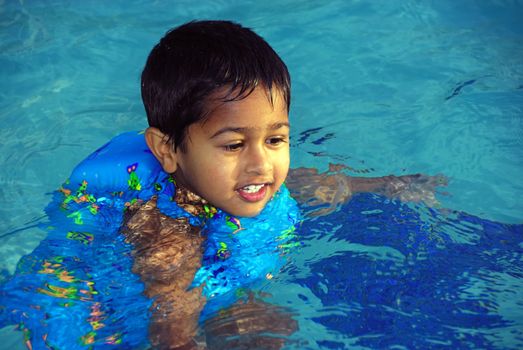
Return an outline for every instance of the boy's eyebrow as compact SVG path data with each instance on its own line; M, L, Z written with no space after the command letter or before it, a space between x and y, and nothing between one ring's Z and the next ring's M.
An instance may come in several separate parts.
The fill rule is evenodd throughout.
M216 137L224 133L231 132L240 133L251 130L255 129L256 128L248 127L225 127L221 129L220 129L211 136L211 139ZM287 122L279 122L268 126L266 130L277 130L283 127L285 127L290 128L290 124Z

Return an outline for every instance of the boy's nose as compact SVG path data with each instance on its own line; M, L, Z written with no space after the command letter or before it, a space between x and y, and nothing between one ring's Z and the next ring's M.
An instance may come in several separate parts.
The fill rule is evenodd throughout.
M258 148L254 148L247 154L246 165L245 169L247 173L257 175L265 175L269 174L272 169L272 164L270 160L270 157L267 151L262 147Z

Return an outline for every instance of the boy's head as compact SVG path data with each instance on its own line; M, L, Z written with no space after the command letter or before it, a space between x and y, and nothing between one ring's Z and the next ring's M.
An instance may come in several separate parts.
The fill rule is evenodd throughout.
M187 130L190 125L204 120L210 109L211 98L232 101L245 98L258 86L263 86L271 93L277 90L283 97L288 109L290 105L290 78L286 65L266 41L251 30L229 21L192 21L169 31L152 50L148 58L141 77L141 93L147 115L149 126L157 128L168 137L175 149L179 147L185 151Z
M243 216L253 216L258 214L285 180L289 165L289 132L288 113L290 102L290 79L286 66L270 46L254 32L237 24L224 21L202 21L188 23L168 32L152 50L142 74L142 96L150 126L146 133L146 141L166 172L173 173L178 184L183 185L218 207L234 215Z

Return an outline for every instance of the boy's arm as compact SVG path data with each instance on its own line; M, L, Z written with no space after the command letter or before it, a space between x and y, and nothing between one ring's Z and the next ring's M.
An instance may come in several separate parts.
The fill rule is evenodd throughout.
M344 166L330 164L329 171L320 173L315 168L304 168L290 169L286 184L294 198L299 202L308 206L324 206L310 214L315 216L327 214L335 210L336 206L348 202L354 193L371 192L383 195L389 198L404 201L423 202L431 207L438 204L434 194L435 187L447 185L447 178L441 175L429 176L419 174L399 176L392 175L374 178L351 177L342 173Z
M283 347L288 340L288 337L298 329L298 322L291 317L295 316L288 310L280 306L272 305L261 300L257 300L251 295L248 301L244 301L238 302L230 307L219 312L215 316L204 323L204 328L208 350L219 349L255 349L279 349Z
M206 301L201 292L201 287L189 289L195 274L201 265L202 254L201 247L203 239L199 233L199 228L190 225L185 218L175 219L166 216L159 211L156 206L156 199L154 198L143 204L137 203L128 208L122 230L127 242L133 245L133 255L134 259L133 272L140 276L145 286L144 294L154 300L151 310L152 316L149 328L149 337L154 348L163 349L196 349L197 345L194 339L198 326L198 317Z

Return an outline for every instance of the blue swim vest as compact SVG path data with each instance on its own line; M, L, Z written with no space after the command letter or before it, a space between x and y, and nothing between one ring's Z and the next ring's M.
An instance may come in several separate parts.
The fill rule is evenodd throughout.
M16 272L0 288L0 325L18 324L33 349L53 347L72 349L83 349L93 346L102 348L120 346L124 348L142 346L148 343L146 322L151 301L142 295L143 285L132 272L131 248L119 232L126 208L136 200L148 200L154 195L158 196L157 207L164 214L173 217L187 217L192 225L199 226L206 237L202 265L195 275L192 287L204 285L202 292L208 301L200 317L201 322L218 310L235 302L242 291L265 279L271 279L285 263L284 253L297 244L294 231L300 219L297 205L284 185L258 216L253 218L239 218L209 207L208 213L199 217L190 214L174 203L175 186L170 175L166 173L146 145L143 134L138 132L128 132L118 136L94 152L79 164L46 209L49 218L47 238L29 255L21 259Z

